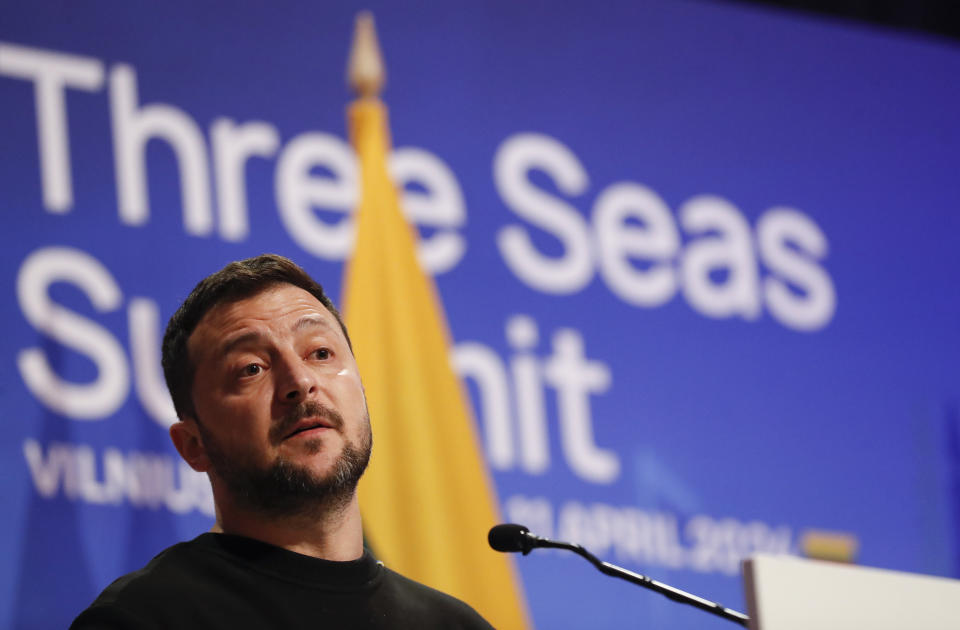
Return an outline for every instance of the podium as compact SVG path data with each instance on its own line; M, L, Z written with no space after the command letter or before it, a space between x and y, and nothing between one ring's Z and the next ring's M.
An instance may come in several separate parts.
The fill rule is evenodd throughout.
M619 578L659 593L678 603L690 605L753 630L960 630L960 580L849 565L782 555L755 555L743 563L748 615L736 611L642 575L602 561L578 544L552 540L532 534L527 527L517 524L499 524L490 529L488 536L489 545L497 551L530 553L535 548L563 549L577 553L606 575Z
M759 555L744 561L744 579L750 630L960 630L960 580L914 574L785 556Z

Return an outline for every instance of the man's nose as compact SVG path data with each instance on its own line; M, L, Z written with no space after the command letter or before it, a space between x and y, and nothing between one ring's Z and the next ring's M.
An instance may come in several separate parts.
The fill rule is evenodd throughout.
M303 360L298 357L290 357L284 361L284 368L285 376L278 384L277 395L283 401L297 403L307 399L317 388L316 376Z

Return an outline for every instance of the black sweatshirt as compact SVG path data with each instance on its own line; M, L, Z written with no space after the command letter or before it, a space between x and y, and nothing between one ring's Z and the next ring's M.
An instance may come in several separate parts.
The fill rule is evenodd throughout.
M117 579L71 624L71 630L118 629L136 630L201 628L205 630L282 628L287 629L415 629L444 628L468 630L493 628L476 612L460 600L408 579L378 563L367 550L359 560L345 562L325 561L240 536L206 533L188 542L179 543L161 552L146 567Z

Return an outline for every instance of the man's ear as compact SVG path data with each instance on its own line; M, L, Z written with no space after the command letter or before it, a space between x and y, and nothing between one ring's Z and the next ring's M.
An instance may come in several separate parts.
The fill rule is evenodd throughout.
M210 467L209 459L195 419L188 416L172 425L169 430L172 441L182 458L195 470L199 472L207 472Z

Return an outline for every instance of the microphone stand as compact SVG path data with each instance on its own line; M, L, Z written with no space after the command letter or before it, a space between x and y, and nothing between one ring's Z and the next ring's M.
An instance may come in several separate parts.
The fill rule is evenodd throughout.
M571 551L583 557L596 567L599 571L609 576L616 577L649 589L659 593L678 603L688 604L743 626L747 626L749 619L747 615L725 607L718 603L707 600L639 574L600 560L580 545L538 538L536 543L537 547L557 548ZM524 556L529 553L530 549L523 549Z

